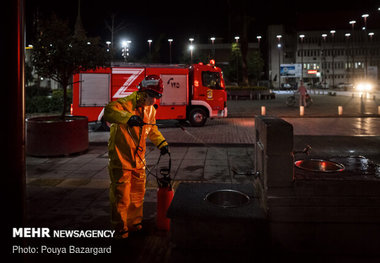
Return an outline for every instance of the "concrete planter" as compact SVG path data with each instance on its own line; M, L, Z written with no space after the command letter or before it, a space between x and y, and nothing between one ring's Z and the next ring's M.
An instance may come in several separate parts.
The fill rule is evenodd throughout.
M42 117L30 118L26 120L27 133L26 148L26 154L34 156L59 156L82 152L88 149L89 142L88 135L88 119L84 116L66 116L64 120L57 116L50 116L46 117Z

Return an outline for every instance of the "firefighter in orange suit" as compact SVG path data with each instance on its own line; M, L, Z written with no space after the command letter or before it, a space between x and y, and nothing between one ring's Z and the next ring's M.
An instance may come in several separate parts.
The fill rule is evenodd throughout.
M145 172L145 162L146 140L147 136L161 151L161 154L169 153L168 144L165 139L159 131L156 125L143 125L146 124L156 124L155 118L156 110L153 106L156 100L162 96L163 88L162 80L157 75L149 75L140 83L139 90L126 97L122 98L110 103L105 107L104 118L107 122L111 123L109 144L108 145L109 162L108 169L111 182L110 187L110 200L112 209L111 222L115 229L115 238L127 238L130 231L136 231L142 228L141 224L143 216L143 203L145 192L146 175Z

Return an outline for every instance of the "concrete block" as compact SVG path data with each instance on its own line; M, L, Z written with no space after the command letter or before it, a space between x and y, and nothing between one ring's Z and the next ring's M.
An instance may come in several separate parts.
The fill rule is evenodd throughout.
M263 116L259 116L255 118L256 131L255 138L256 144L258 141L264 145L266 155L267 154L278 154L285 153L293 151L293 126L289 123L281 119L273 117Z
M293 174L294 168L293 161L293 157L289 154L277 155L265 155L264 177L265 183L266 188L275 187L289 186L289 185L293 180Z

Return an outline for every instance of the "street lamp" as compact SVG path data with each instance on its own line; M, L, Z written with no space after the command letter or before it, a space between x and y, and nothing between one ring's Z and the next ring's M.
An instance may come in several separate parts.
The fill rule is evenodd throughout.
M355 73L355 61L354 54L355 56L354 51L354 27L356 23L356 21L354 20L352 20L348 23L352 25L352 31L351 44L352 42L351 46L352 52L351 51L352 59L352 77L354 77Z
M348 43L349 38L351 35L350 33L346 33L345 35L347 42L346 47L347 61L346 59L347 69L347 78L349 78L349 73L348 75L350 67L349 66L349 55L348 51L349 41Z
M332 69L333 85L331 86L335 87L335 66L334 62L335 58L335 52L334 48L335 38L334 39L336 31L335 30L331 30L330 32L332 36Z
M354 29L354 26L356 22L355 20L351 20L350 22L349 20L349 24L351 24L353 29Z
M194 47L191 43L189 46L190 53L191 63L192 65L193 63L193 51Z
M260 51L260 44L262 37L263 36L259 35L255 38L257 38L259 49Z
M215 59L215 48L214 43L216 38L215 37L211 37L210 39L212 43L212 58Z
M303 80L303 71L304 67L303 62L303 52L304 54L303 47L303 41L305 37L304 33L303 35L302 33L300 36L299 34L299 37L301 41L301 80Z
M260 43L261 38L262 40L262 36L258 35L256 38L257 38L259 45Z
M192 65L193 57L193 50L194 48L193 44L194 38L189 38L190 43L189 47L190 53L191 63Z
M149 47L149 55L151 52L151 45L153 41L150 39L147 40Z
M151 45L153 41L150 39L148 39L147 42L148 42L149 50L149 61L151 61Z
M281 41L282 35L277 35L276 37L278 40L278 45L277 43L278 51L279 51L278 54L278 68L279 66L278 73L278 87L280 90L281 86L281 78L280 74L281 68L280 69L281 61L281 46L282 48Z
M237 52L236 59L236 71L237 83L239 83L239 56ZM238 49L238 43L240 38L239 36L235 36L234 38L237 45L236 45Z
M172 63L172 59L171 48L173 40L174 39L168 39L169 45L169 50L170 64Z
M362 17L364 20L364 29L365 45L365 65L364 70L365 70L364 74L366 80L367 79L368 63L368 39L366 35L367 35L367 19L369 16L369 14L363 14Z
M372 41L374 34L374 32L369 32L368 35L370 38L371 45L370 43L371 47L372 45ZM370 57L369 55L370 59L369 63L371 66L372 61L371 50L370 48Z
M322 85L326 84L325 83L325 78L326 80L325 72L326 60L325 49L324 51L326 41L327 33L326 35L325 33L321 35L323 39L322 47L321 62L321 75Z
M110 48L111 41L106 41L107 47L107 52L111 51L110 50L109 48Z
M128 40L124 40L121 42L122 48L122 55L124 58L125 63L127 60L128 55L129 57L129 44L132 42Z
M366 27L367 22L367 18L369 17L369 14L363 14L362 17L364 20L365 29L367 26Z

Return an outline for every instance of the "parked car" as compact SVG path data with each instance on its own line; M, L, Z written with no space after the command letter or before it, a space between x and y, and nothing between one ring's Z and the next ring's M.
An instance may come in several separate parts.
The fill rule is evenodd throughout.
M353 88L353 84L351 83L339 83L337 86L338 89L342 89L346 90L351 89Z
M280 86L282 86L282 89L292 89L292 85L288 83L284 83Z

